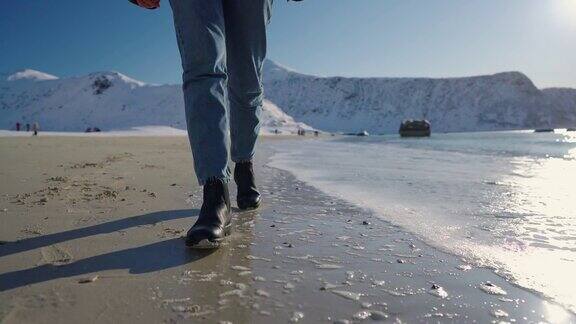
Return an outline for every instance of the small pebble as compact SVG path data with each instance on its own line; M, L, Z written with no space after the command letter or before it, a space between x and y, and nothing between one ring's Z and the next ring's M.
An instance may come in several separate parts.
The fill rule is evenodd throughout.
M342 319L334 321L334 324L350 324L351 322L349 320L345 319Z
M99 279L99 276L97 275L94 276L85 278L78 279L78 283L82 284L95 282L95 281Z
M497 318L504 318L509 316L509 314L505 311L501 309L496 309L491 312L491 315Z
M371 317L371 312L366 310L362 310L353 315L353 318L356 320L364 320L370 317Z
M270 297L270 294L267 292L263 290L259 289L257 290L256 291L256 295L263 297Z
M372 311L370 315L370 318L375 321L382 321L387 319L388 317L389 316L385 313L380 311Z
M296 311L297 312L294 312L290 320L292 322L297 322L304 318L304 313Z
M481 290L489 294L494 295L507 295L507 293L505 290L498 286L490 282L488 282L481 284L479 287Z
M472 269L472 267L471 266L466 264L461 264L463 265L458 265L457 268L462 271L467 271Z
M295 288L295 286L291 283L290 282L286 283L283 287L284 289L291 290Z
M436 284L433 284L429 292L431 294L435 296L440 298L444 298L448 297L448 293L444 290L444 288Z
M331 292L339 296L347 299L352 300L358 301L362 295L361 294L347 291L339 290L331 290Z

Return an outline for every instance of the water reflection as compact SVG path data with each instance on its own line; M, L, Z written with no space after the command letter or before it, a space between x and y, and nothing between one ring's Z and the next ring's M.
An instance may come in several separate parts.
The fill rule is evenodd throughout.
M576 295L573 288L573 278L576 269L576 191L573 187L576 182L576 149L572 148L565 154L566 158L515 158L512 162L515 167L513 174L503 178L502 182L509 188L509 193L503 201L503 209L525 216L519 220L509 222L502 227L507 232L501 233L507 241L513 240L523 247L512 252L523 252L522 255L510 255L504 252L502 257L522 284L541 289L570 304L574 308L576 304ZM574 142L574 136L567 136L566 141Z

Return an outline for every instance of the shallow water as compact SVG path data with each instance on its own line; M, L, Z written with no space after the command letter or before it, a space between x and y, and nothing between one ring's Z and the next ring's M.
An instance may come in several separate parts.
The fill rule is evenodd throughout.
M290 141L278 147L271 165L290 171L303 180L326 192L372 210L384 219L414 232L431 244L462 256L476 264L494 267L498 273L512 278L520 285L541 292L576 311L576 294L574 290L576 267L576 147L576 133L489 132L485 133L439 134L427 139L401 139L396 136L380 136L363 138L351 137L326 140Z

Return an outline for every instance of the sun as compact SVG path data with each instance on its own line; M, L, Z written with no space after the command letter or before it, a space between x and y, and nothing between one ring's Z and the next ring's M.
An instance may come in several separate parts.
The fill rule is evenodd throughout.
M561 24L565 25L567 24L573 27L576 27L576 0L553 0L549 2L553 7L552 9L554 14L554 19L557 19Z

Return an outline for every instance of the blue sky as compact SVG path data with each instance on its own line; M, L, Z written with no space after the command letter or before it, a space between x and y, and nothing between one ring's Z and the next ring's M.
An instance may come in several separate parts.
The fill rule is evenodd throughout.
M276 0L272 22L269 31L269 58L302 72L322 75L361 76L401 76L442 77L475 75L514 70L525 72L539 87L563 86L576 88L576 0L306 0L302 2L288 2ZM0 70L5 72L23 68L32 68L60 76L80 75L96 71L115 70L140 80L152 83L180 83L181 72L168 1L163 0L161 9L156 11L141 10L123 0L83 1L73 0L3 0L0 15Z

